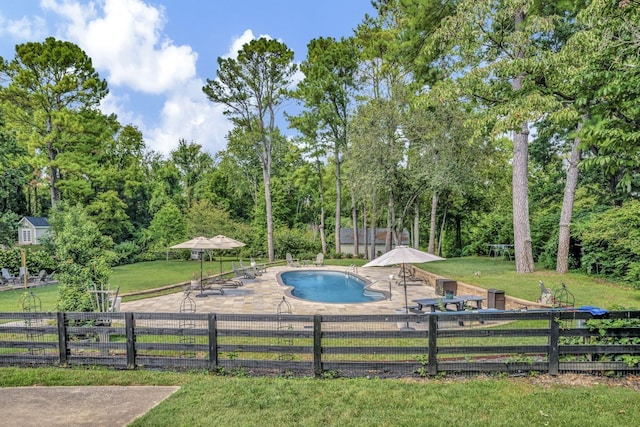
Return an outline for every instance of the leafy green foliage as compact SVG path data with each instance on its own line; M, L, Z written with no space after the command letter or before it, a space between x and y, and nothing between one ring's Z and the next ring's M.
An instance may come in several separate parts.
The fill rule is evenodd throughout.
M109 265L113 262L115 256L111 250L113 246L111 239L103 236L96 224L90 221L86 212L79 206L69 207L63 206L55 210L51 219L54 235L55 254L58 260L57 271L57 276L60 283L58 310L63 311L92 311L95 307L90 292L95 289L107 288L110 271Z
M578 235L581 241L582 251L582 266L587 273L607 276L623 280L638 286L640 282L640 201L634 200L625 203L620 207L613 207L599 215L592 215L578 225Z

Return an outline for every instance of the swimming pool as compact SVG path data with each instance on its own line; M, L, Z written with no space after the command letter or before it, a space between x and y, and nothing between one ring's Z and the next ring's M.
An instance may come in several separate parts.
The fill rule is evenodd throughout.
M355 303L377 301L387 298L383 292L381 292L365 289L366 283L355 275L337 271L303 270L283 272L279 274L279 279L282 284L292 288L290 292L291 296L311 301L333 303Z

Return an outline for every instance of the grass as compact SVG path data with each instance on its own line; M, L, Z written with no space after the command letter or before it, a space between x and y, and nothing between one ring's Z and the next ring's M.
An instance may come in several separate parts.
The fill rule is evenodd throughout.
M559 288L561 283L565 283L569 291L574 294L576 306L593 305L608 309L622 308L635 309L640 308L640 289L636 289L605 280L601 278L573 272L561 274L548 270L539 270L533 273L525 274L516 273L514 262L486 257L467 257L463 258L453 258L443 261L421 264L420 267L433 273L487 289L493 288L503 290L508 295L535 302L541 292L537 281L543 281L548 288Z
M480 377L462 380L438 379L400 380L362 379L262 378L218 376L201 373L181 373L138 371L115 371L103 369L21 368L0 368L0 384L7 387L39 385L43 386L104 385L178 385L182 388L132 424L132 426L197 426L220 425L249 426L258 425L339 426L410 426L419 425L442 426L457 425L480 426L569 426L578 425L601 426L640 426L640 395L631 389L606 385L572 386L557 384L536 385L536 378Z

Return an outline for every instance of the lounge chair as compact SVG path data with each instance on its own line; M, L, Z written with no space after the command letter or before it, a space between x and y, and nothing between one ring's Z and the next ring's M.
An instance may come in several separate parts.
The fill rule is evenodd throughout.
M295 259L293 259L291 254L290 253L286 253L286 261L288 266L291 267L301 267L301 264Z
M235 262L232 262L232 268L234 272L235 276L234 279L236 278L255 279L256 275L249 271L241 270Z
M316 259L313 263L314 266L323 266L324 264L324 254L322 253L318 253Z
M220 277L216 277L207 279L206 285L208 286L212 285L216 285L220 286L224 288L236 288L240 287L245 284L239 279Z

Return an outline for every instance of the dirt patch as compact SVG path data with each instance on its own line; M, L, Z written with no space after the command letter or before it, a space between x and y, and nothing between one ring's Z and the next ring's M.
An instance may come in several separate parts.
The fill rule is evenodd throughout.
M527 383L539 387L548 388L559 385L589 387L603 385L609 387L622 387L630 389L640 393L640 376L631 374L620 377L610 377L598 375L580 374L563 374L556 376L545 374L540 374L533 376L511 376L507 378L511 381ZM447 375L446 377L426 378L409 378L405 380L408 382L419 382L438 381L442 382L469 381L475 381L483 378L488 380L498 378L498 376L483 375L473 376L463 376Z

